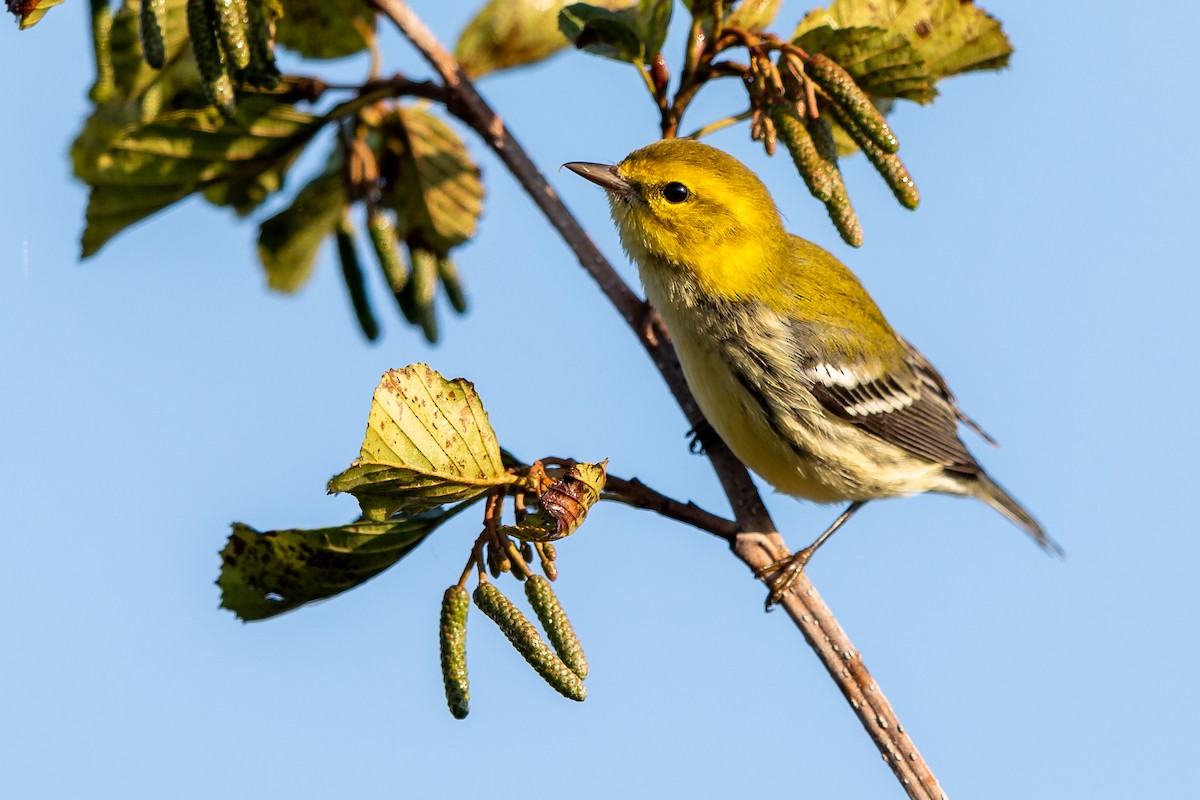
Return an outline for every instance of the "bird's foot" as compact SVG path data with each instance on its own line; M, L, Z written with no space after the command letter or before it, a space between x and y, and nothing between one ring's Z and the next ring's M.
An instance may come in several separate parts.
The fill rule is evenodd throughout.
M687 432L688 444L688 448L691 453L697 455L706 455L708 450L709 443L716 437L715 431L706 420L702 420Z
M798 551L787 557L776 561L755 571L756 576L762 580L770 576L767 581L770 591L765 603L765 610L769 612L776 605L780 603L786 593L790 590L797 579L804 570L815 551L816 547L810 546Z

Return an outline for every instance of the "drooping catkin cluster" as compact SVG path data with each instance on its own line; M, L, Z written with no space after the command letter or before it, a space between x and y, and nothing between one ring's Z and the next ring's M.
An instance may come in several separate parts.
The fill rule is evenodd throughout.
M186 10L188 33L205 97L225 115L232 115L236 109L235 83L266 89L274 89L282 78L275 63L273 50L275 7L267 0L187 0ZM151 68L162 69L168 61L166 29L167 21L166 0L143 0L139 14L140 35L144 59Z
M583 650L567 616L547 579L538 574L526 579L526 595L550 641L548 646L534 624L493 583L481 582L472 594L474 602L501 630L512 645L550 686L569 699L583 701L587 696L583 681L589 671ZM447 588L442 601L439 632L441 664L447 702L453 716L460 719L467 715L469 702L466 655L467 592L461 585Z
M542 639L536 628L514 604L492 583L481 583L475 590L473 597L475 603L505 634L509 641L544 680L567 698L579 701L586 699L586 690L582 680Z
M826 206L827 212L845 242L859 247L863 240L862 228L852 205L838 165L838 156L831 121L844 131L859 148L883 178L899 202L907 208L915 209L919 202L919 194L911 177L896 153L900 144L880 111L847 71L827 56L819 53L802 57L792 51L781 56L779 67L782 96L765 100L772 128L778 140L782 141L810 192Z

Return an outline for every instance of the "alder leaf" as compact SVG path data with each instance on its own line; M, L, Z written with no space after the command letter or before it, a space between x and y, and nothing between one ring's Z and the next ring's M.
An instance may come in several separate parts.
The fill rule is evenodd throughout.
M333 233L342 217L346 202L345 183L338 169L330 169L313 179L300 190L289 206L259 225L258 254L267 276L268 284L274 290L289 293L297 290L310 278L321 243Z
M870 0L835 0L828 8L811 11L801 20L794 35L794 39L814 28L828 25L836 28L859 27L883 28L904 36L914 47L923 59L932 77L936 79L973 70L998 69L1007 65L1012 48L999 22L973 3L960 0L892 0L885 2Z
M412 514L448 503L474 498L495 486L510 484L517 480L505 470L496 436L472 384L464 379L448 380L425 364L416 364L384 374L375 392L360 456L349 468L329 481L329 491L354 494L366 519L382 520L399 511Z
M83 257L91 256L113 237L127 227L196 192L205 192L210 199L229 202L240 212L248 212L280 185L286 172L324 122L323 118L308 114L268 93L243 94L233 117L228 119L212 108L188 109L161 114L146 123L137 122L110 134L101 120L85 128L71 150L76 175L91 186L83 242ZM222 189L220 184L238 184Z
M281 614L306 603L330 597L357 586L390 567L414 549L435 529L468 504L462 504L434 512L379 521L361 521L341 526L308 530L296 529L261 532L241 523L234 523L227 543L221 552L222 566L217 583L222 589L221 607L232 611L243 621L261 620Z
M370 4L364 0L286 0L282 5L284 14L276 23L276 43L306 58L317 59L335 59L365 51L374 37L376 14Z
M902 35L882 28L870 27L837 28L825 25L807 31L796 38L795 43L809 53L826 55L848 72L862 90L871 96L884 98L901 97L923 103L931 102L937 93L934 84L934 78L916 48Z
M496 71L537 63L571 44L559 29L558 14L570 0L490 0L467 25L460 35L454 51L455 57L468 75L474 79ZM602 0L597 6L612 9L628 7L633 0Z
M479 169L471 159L463 142L445 122L421 108L401 107L388 114L381 122L383 137L380 170L385 182L385 198L397 214L397 233L399 238L425 247L443 256L473 235L482 209L483 190Z

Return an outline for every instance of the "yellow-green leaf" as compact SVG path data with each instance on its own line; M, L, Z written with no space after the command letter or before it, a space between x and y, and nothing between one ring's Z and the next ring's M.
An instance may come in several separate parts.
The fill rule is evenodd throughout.
M39 21L51 7L61 4L64 0L6 0L7 9L17 18L21 30L31 27Z
M391 566L414 549L437 527L460 509L456 507L444 511L375 522L362 521L342 526L308 530L295 529L260 532L241 523L235 523L228 541L221 553L222 565L218 583L222 590L221 606L232 611L243 621L260 620L283 613L306 603L330 597L359 585Z
M745 0L736 6L731 14L725 20L726 26L737 27L747 30L754 31L763 30L773 21L782 4L782 0Z
M558 28L558 12L567 4L567 0L490 0L468 24L461 33L454 50L455 56L468 75L474 78L499 70L535 63L570 45Z
M282 0L283 16L278 20L276 28L276 43L305 57L315 59L331 59L352 55L368 48L368 39L374 39L375 13L367 0Z
M232 120L209 108L162 113L147 123L133 123L112 135L100 120L86 128L71 149L76 175L91 186L82 254L89 257L124 228L193 193L202 191L213 200L230 202L240 211L248 211L280 183L285 173L324 121L266 94L244 94ZM237 184L220 190L218 184Z
M811 54L824 54L846 70L864 92L875 97L901 97L923 103L929 102L937 95L933 77L916 48L903 36L898 33L875 27L837 28L826 25L808 30L796 38L795 43Z
M416 364L384 374L375 392L359 458L349 468L329 481L329 492L347 492L356 496L366 518L383 519L398 511L414 513L450 502L477 497L492 487L511 483L516 479L505 471L497 439L473 385L464 379L447 380L425 364Z
M267 276L269 286L276 291L293 292L300 288L310 278L321 243L333 232L341 219L346 200L344 181L337 170L327 170L300 190L289 206L261 224L258 241L258 254Z
M998 21L974 4L960 0L892 0L885 2L862 0L835 0L828 8L812 11L802 19L795 33L796 38L811 29L826 25L837 28L856 27L878 27L902 35L914 46L935 79L972 70L997 69L1007 65L1012 48Z
M442 256L474 234L482 208L483 189L478 168L471 159L463 142L446 123L421 108L402 107L385 117L381 126L384 136L380 165L387 200L397 213L397 231L399 238L422 245Z

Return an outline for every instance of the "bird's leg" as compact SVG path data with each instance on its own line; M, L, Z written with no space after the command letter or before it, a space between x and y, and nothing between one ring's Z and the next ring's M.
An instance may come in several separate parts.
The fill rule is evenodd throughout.
M852 502L848 508L811 544L807 547L757 570L755 575L760 578L775 573L769 582L771 590L766 601L766 607L768 611L782 599L818 548L826 541L868 501L861 500Z

